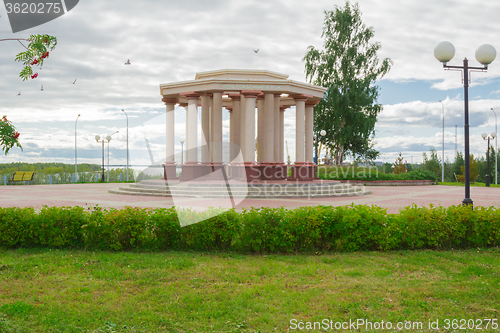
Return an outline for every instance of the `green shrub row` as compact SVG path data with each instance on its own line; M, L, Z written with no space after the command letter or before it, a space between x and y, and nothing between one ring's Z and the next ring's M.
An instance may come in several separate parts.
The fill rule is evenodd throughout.
M386 210L376 206L353 205L337 207L326 206L304 207L291 210L265 208L245 210L241 213L231 210L225 211L212 208L206 212L181 211L183 221L200 218L199 213L213 218L181 228L175 208L140 209L128 207L123 210L95 208L86 210L81 207L45 207L37 214L33 208L0 208L0 247L8 248L27 247L76 248L112 250L175 250L260 252L357 251L410 249L439 249L498 246L500 242L500 209L493 208L453 206L449 207L407 207L396 214L388 214Z
M433 172L426 170L414 170L407 173L394 174L392 173L385 173L379 172L375 169L369 170L368 169L356 172L350 172L346 171L344 172L330 169L326 171L321 170L318 172L318 176L320 179L331 180L360 180L364 181L387 180L430 180L435 181L437 180L435 175Z

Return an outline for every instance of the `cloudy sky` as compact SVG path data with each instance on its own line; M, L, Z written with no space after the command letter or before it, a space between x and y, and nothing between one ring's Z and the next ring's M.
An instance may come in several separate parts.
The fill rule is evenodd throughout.
M56 162L75 163L75 120L81 115L76 123L78 162L101 163L101 146L95 142L94 135L106 136L118 131L110 143L110 164L115 165L126 164L126 119L122 109L128 113L131 164L148 165L150 161L145 138L149 141L155 162L164 159L164 107L159 94L159 84L194 79L197 72L228 68L264 69L287 74L294 80L305 81L303 57L309 45L322 48L321 36L324 12L345 3L339 0L218 0L110 1L84 0L64 16L37 27L13 34L7 16L5 7L0 4L0 38L26 38L31 34L47 33L58 37L58 44L36 79L23 82L18 76L22 64L14 61L15 55L24 49L15 41L0 42L0 113L12 120L21 134L24 152L14 148L8 156L2 156L0 162ZM441 153L442 135L442 99L445 111L445 157L453 161L455 149L455 125L458 125L458 150L463 150L463 88L460 71L444 71L442 65L433 57L433 49L440 41L447 40L455 44L456 54L450 65L461 65L465 56L471 60L471 65L479 66L473 55L480 44L489 43L499 49L500 24L496 15L500 12L500 2L492 1L476 6L465 0L409 0L404 2L392 0L359 0L364 23L375 28L375 40L383 45L378 58L392 58L393 66L389 74L376 83L381 87L379 102L385 106L376 126L375 146L382 154L380 159L392 163L400 151L408 162L421 162L423 153L434 147ZM486 144L479 134L495 131L495 117L491 107L500 113L500 60L496 60L486 73L473 72L470 91L471 153L485 155ZM287 139L292 161L294 154L294 110L287 112ZM176 113L176 137L184 136L184 112L180 108ZM124 66L128 58L133 65ZM182 148L176 139L178 153ZM226 135L228 123L225 113Z

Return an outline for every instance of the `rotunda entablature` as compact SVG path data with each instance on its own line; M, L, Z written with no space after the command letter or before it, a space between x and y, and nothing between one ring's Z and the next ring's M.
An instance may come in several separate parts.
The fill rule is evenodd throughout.
M249 70L225 69L213 71L197 73L195 80L175 82L172 83L160 84L160 94L165 98L179 98L180 103L187 102L183 94L190 92L195 92L201 95L208 93L220 92L227 96L230 94L238 94L242 91L261 91L264 93L269 93L282 94L281 100L288 105L295 105L293 98L288 98L287 95L306 95L309 99L318 101L322 99L326 88L317 86L310 84L289 79L287 75L265 70ZM226 97L223 100L224 105L230 105L231 99Z

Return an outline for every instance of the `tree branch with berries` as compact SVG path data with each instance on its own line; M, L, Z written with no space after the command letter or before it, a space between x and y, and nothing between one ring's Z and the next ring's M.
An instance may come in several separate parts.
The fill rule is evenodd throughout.
M24 81L29 78L34 79L38 77L38 73L33 71L33 66L37 66L42 67L45 59L49 57L50 51L54 50L57 44L57 38L46 34L39 34L37 35L31 35L28 39L18 38L0 39L0 41L17 41L27 50L17 54L15 60L23 63L24 66L19 75ZM8 154L9 150L16 146L22 150L22 147L18 140L20 135L16 130L13 124L8 120L6 116L3 116L0 121L0 145L6 156ZM28 46L24 45L22 41L28 41Z
M4 115L0 121L0 146L2 147L2 151L5 151L5 155L7 155L10 149L16 146L22 150L22 147L18 140L20 133L16 131L16 129L12 123Z
M38 73L33 71L33 66L37 66L42 67L45 59L49 57L49 53L57 46L57 38L46 34L39 34L37 35L32 35L27 39L16 38L14 39L0 39L0 41L16 40L27 50L16 55L15 60L23 63L24 66L19 75L24 81L30 79L28 78L34 79L38 77ZM26 46L20 41L27 41L28 45Z

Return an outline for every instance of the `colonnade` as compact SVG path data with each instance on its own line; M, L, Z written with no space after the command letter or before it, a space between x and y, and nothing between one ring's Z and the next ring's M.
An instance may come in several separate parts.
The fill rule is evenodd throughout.
M282 105L281 100L282 94L278 92L253 90L241 90L243 91L230 93L223 99L224 92L218 91L199 93L194 92L180 93L177 98L163 98L162 100L166 105L166 161L165 165L167 178L175 177L172 169L175 165L174 156L175 151L174 146L175 122L174 111L177 103L186 110L186 157L181 179L196 178L223 166L223 150L222 113L224 104L230 115L230 128L229 143L230 165L244 166L247 175L233 174L237 178L280 179L286 178L286 170L284 152L284 128L285 110L292 105ZM292 167L292 179L312 179L311 170L300 176L293 168L313 167L313 109L317 101L310 96L301 94L288 96L293 99L296 108L295 163ZM201 105L201 146L198 146L198 109ZM234 163L241 150L243 159L242 163ZM264 176L259 172L263 167L272 170ZM257 132L255 128L255 112L257 108ZM191 168L205 167L201 173ZM179 103L180 99L187 100L187 103ZM202 150L198 161L198 149ZM255 152L257 147L257 159ZM171 169L168 173L167 167Z

